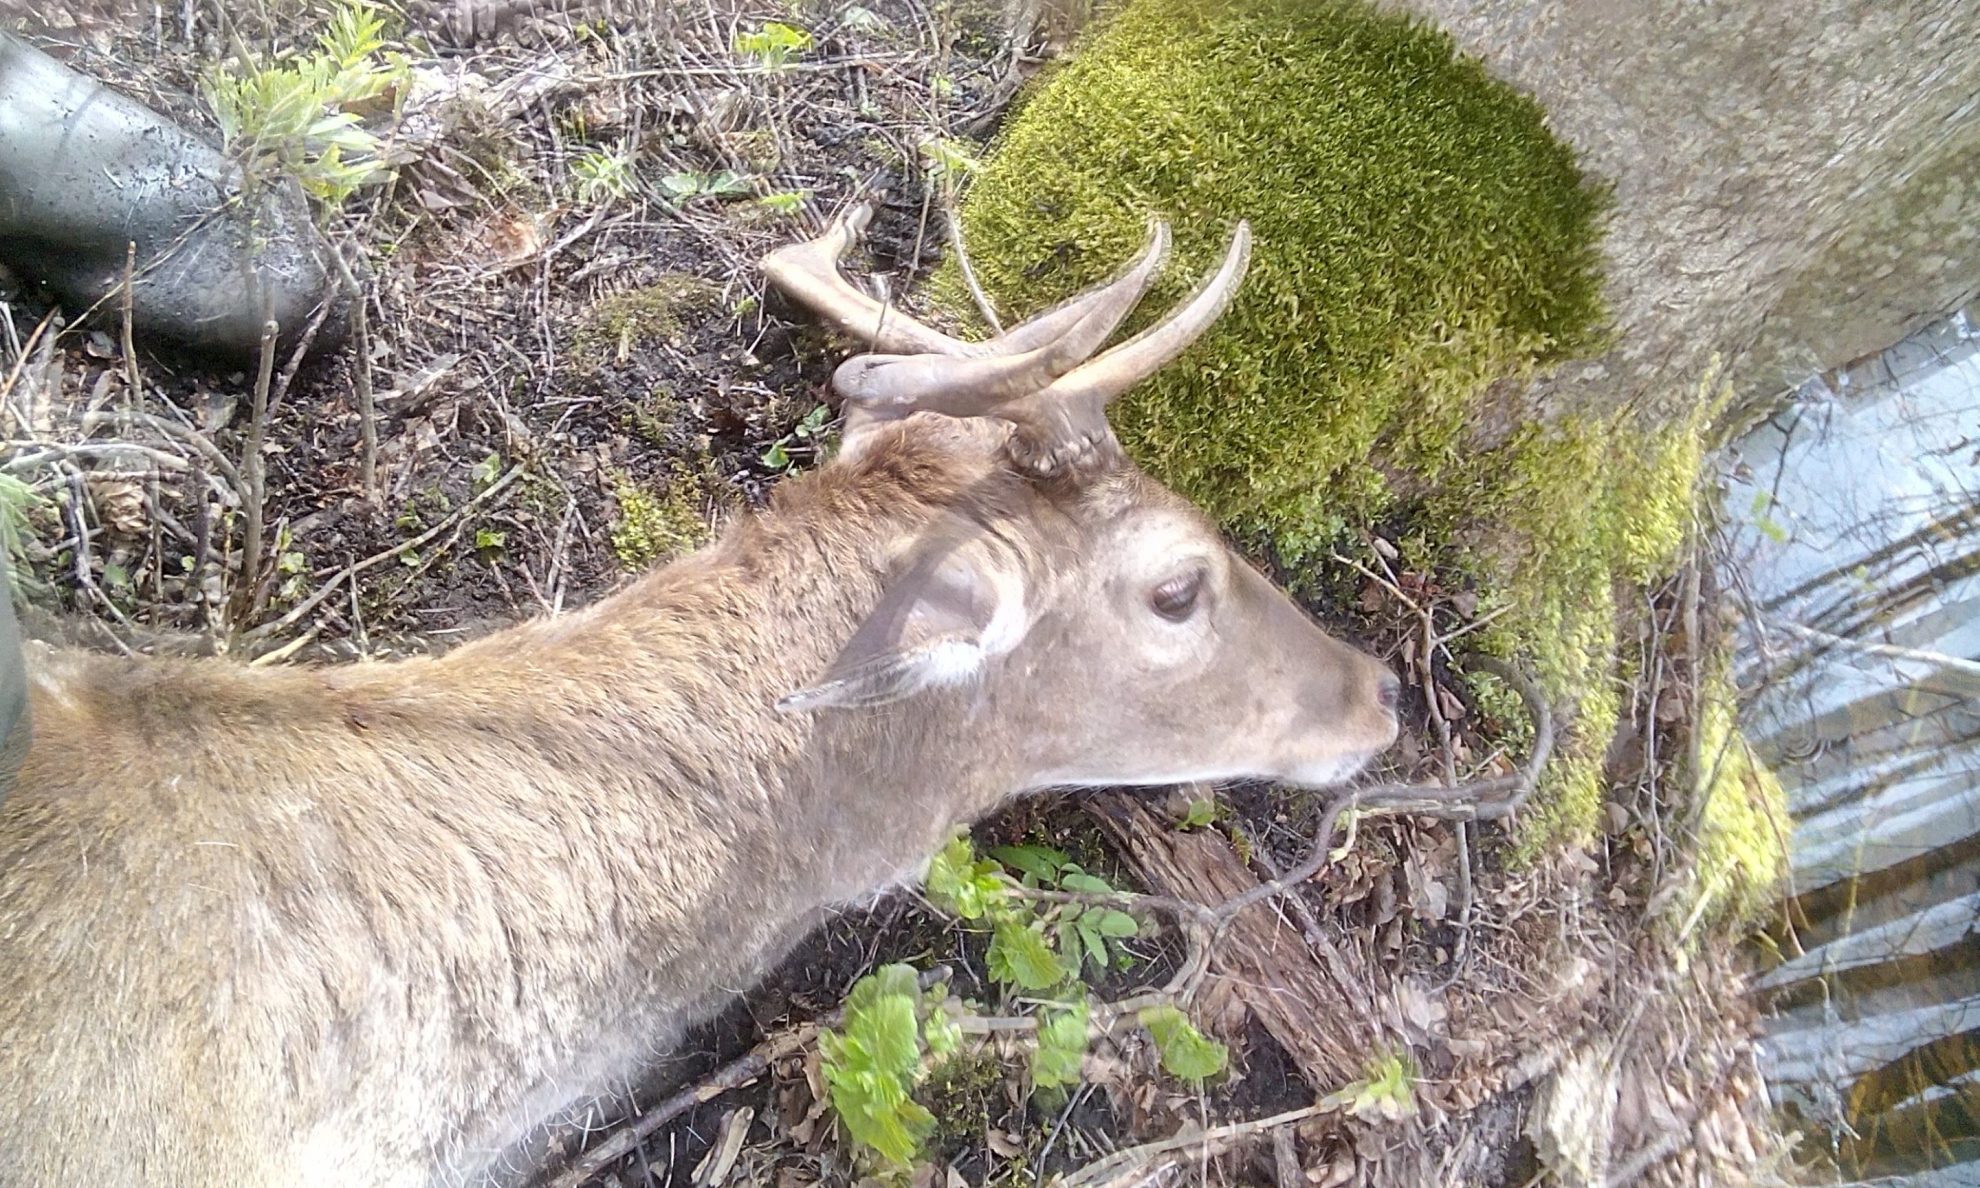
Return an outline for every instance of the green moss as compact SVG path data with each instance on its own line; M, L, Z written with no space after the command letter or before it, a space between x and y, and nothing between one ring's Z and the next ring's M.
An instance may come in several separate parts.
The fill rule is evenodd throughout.
M623 362L632 351L678 334L687 315L713 307L719 299L719 288L707 280L687 274L667 274L651 285L605 296L595 302L578 327L572 343L573 360L584 370L594 370L611 361Z
M1773 772L1755 755L1737 729L1735 691L1722 663L1709 672L1700 691L1700 721L1696 723L1698 764L1693 793L1703 807L1698 816L1697 860L1690 894L1673 901L1684 909L1678 925L1683 936L1698 936L1697 925L1721 920L1752 921L1772 906L1787 868L1786 842L1791 828L1784 792Z
M656 388L645 397L629 401L622 409L622 421L628 431L651 444L666 446L678 435L677 415L679 410L678 403L672 393L663 388Z
M1150 212L1170 218L1177 259L1136 318L1145 321L1182 295L1219 252L1239 216L1252 221L1255 251L1242 294L1190 357L1126 398L1114 419L1137 459L1233 526L1310 547L1386 509L1397 469L1433 479L1458 457L1471 412L1489 383L1595 344L1600 312L1595 223L1605 197L1581 177L1571 151L1548 135L1538 106L1458 56L1442 33L1354 2L1251 0L1209 7L1192 0L1134 0L1028 101L996 146L964 205L965 226L984 285L1007 307L1029 310L1100 278L1136 250ZM968 303L952 269L937 282L944 303L961 312Z
M1621 714L1619 596L1672 570L1693 521L1707 433L1729 395L1715 371L1700 382L1687 419L1647 431L1624 412L1605 419L1574 417L1524 428L1503 446L1468 457L1425 501L1419 519L1449 532L1448 556L1482 588L1482 609L1498 612L1490 627L1479 633L1481 649L1528 664L1551 701L1571 715L1572 729L1562 740L1523 833L1529 845L1554 837L1582 838L1591 831L1603 796L1602 760Z
M937 1142L954 1139L966 1140L985 1133L1008 1106L1003 1096L1006 1073L994 1050L986 1046L966 1046L934 1066L915 1094L935 1118Z
M614 552L627 571L640 572L659 562L697 548L709 538L710 530L702 508L708 497L702 483L691 474L677 467L663 489L657 494L628 481L621 481L615 492L620 514L609 535Z

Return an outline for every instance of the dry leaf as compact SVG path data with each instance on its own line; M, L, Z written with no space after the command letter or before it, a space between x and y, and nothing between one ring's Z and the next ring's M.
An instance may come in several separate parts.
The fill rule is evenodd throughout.
M1447 722L1461 721L1468 713L1467 708L1459 697L1448 688L1438 684L1435 688L1440 712Z
M1409 893L1409 902L1412 913L1420 919L1434 923L1444 919L1448 904L1448 891L1444 884L1431 876L1416 852L1412 851L1404 861L1404 871Z
M985 1142L989 1149L1000 1158L1009 1159L1017 1157L1023 1153L1025 1147L1014 1137L992 1127L986 1134Z
M1448 1008L1441 995L1433 997L1419 980L1406 977L1394 989L1394 1002L1403 1023L1415 1031L1418 1043L1431 1038L1441 1032L1448 1015Z
M91 476L88 484L89 492L100 522L112 534L132 537L148 534L150 523L145 513L142 487L134 480Z

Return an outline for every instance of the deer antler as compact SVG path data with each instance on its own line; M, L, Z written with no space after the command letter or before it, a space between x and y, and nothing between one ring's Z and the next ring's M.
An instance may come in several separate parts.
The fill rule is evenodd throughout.
M1113 279L1086 290L998 336L979 343L966 342L933 329L859 291L839 272L839 261L870 220L872 205L860 204L839 218L818 238L773 251L760 263L769 280L791 297L878 350L849 359L835 371L833 385L863 424L929 411L960 417L994 416L1014 425L1008 452L1019 469L1041 476L1062 472L1089 457L1118 458L1118 445L1105 419L1105 407L1114 398L1168 362L1213 323L1240 284L1249 253L1249 225L1240 222L1221 266L1170 316L1128 342L1090 359L1130 312L1165 261L1170 243L1167 224L1155 221L1143 252Z

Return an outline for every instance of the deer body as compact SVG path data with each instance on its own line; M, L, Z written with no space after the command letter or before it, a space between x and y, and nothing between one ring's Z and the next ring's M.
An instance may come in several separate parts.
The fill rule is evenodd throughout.
M1322 784L1347 775L1395 734L1387 672L1319 631L1228 551L1188 505L1124 464L1089 482L1041 481L1009 464L998 424L931 414L851 425L842 459L781 489L770 510L587 611L508 629L439 658L321 670L285 670L30 650L32 737L0 828L0 1188L132 1180L156 1188L214 1185L438 1186L468 1181L538 1122L615 1085L762 974L824 910L905 878L961 824L1023 791L1052 785L1258 775ZM1179 566L1205 604L1147 645L1125 646L1148 610L1146 588ZM1219 632L1281 633L1234 658Z

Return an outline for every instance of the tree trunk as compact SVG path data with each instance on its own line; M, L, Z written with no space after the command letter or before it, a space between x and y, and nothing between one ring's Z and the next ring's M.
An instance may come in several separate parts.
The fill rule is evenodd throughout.
M1655 416L1683 408L1714 353L1733 363L1740 388L1763 395L1887 345L1973 296L1980 271L1980 7L1967 0L1922 0L1893 4L1838 0L1792 6L1757 0L1702 5L1630 0L1553 0L1484 4L1471 0L1410 0L1402 6L1451 31L1464 49L1544 105L1555 133L1585 153L1584 166L1614 182L1616 202L1606 240L1616 343L1602 358L1563 366L1533 392L1537 406L1548 411L1633 407Z

